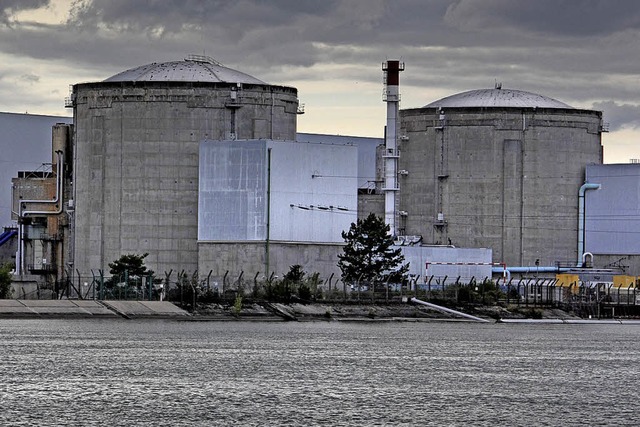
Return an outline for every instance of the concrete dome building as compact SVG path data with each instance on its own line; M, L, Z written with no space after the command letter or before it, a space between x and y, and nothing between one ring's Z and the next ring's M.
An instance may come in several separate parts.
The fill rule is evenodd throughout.
M494 262L505 262L509 265L557 265L566 261L574 265L577 256L579 205L579 191L585 180L585 164L602 164L601 133L603 129L601 112L574 108L557 100L533 93L497 87L460 93L436 101L422 107L400 111L399 161L398 165L399 197L397 204L398 235L421 236L423 244L434 244L491 248Z
M73 107L75 133L74 198L71 202L78 213L74 225L73 270L84 276L103 268L108 274L108 264L126 253L149 253L145 264L159 274L170 269L194 272L197 268L199 142L203 140L265 139L278 140L295 140L298 108L297 89L290 87L271 85L244 73L225 67L208 57L191 56L183 61L150 64L124 71L101 82L75 84L68 106Z

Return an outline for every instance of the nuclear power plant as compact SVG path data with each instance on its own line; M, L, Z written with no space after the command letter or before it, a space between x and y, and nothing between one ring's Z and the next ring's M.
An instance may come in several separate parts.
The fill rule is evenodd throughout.
M513 266L532 265L536 260L544 265L567 264L575 265L582 253L577 254L579 191L585 180L585 165L603 163L601 136L603 125L601 112L574 108L551 98L523 91L502 88L498 85L493 89L474 90L453 95L433 102L422 107L403 110L400 114L401 125L399 167L400 171L399 228L401 235L421 235L424 242L432 244L450 244L466 247L486 247L492 249L494 261Z
M52 170L46 177L48 191L30 199L27 181L16 182L13 208L20 225L21 275L49 250L48 264L55 264L56 279L91 277L124 254L149 254L144 263L158 274L171 271L199 272L219 281L230 276L260 277L285 273L295 263L324 277L338 277L337 256L342 250L341 232L371 212L383 218L411 266L412 278L451 274L433 260L456 266L453 274L466 278L529 272L534 264L539 272L557 273L584 266L599 266L589 248L587 198L602 185L587 181L586 167L603 163L602 133L608 131L599 111L575 108L549 97L500 87L462 92L416 108L400 109L400 75L405 65L396 59L382 63L387 114L384 139L297 134L296 119L301 112L296 88L269 84L203 56L189 56L185 60L145 65L127 70L99 82L75 84L66 105L73 109L73 126L64 125L68 136L55 144ZM626 255L632 268L638 267L638 251L624 247L630 253L618 254L600 238L597 247L607 247L607 263ZM44 230L34 233L33 224L54 229L61 248L34 243L52 236ZM607 203L607 197L597 199L601 213ZM45 267L31 273L51 274Z

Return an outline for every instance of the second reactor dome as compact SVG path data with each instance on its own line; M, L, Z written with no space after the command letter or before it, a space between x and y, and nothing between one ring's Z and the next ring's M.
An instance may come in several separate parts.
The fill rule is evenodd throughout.
M510 89L494 88L496 89L484 89L472 90L452 95L438 100L424 106L426 108L447 108L470 107L506 107L529 108L542 108L573 109L573 107L552 98L537 94L525 91Z

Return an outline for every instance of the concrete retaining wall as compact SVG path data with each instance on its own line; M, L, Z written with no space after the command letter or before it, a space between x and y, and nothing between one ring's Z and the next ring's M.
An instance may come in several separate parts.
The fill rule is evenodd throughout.
M116 318L120 317L131 318L171 318L188 316L187 312L168 302L150 301L105 301L83 300L0 300L0 318L24 317L35 318L45 317L50 318L72 318L76 317L87 318Z

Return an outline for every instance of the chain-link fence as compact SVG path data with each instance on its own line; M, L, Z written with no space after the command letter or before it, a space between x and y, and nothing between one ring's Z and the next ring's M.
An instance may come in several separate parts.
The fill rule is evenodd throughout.
M456 304L489 305L499 304L532 307L556 307L584 316L608 316L640 313L640 290L637 284L615 286L611 283L578 282L567 284L552 278L524 278L493 281L489 276L479 280L431 276L420 282L417 277L411 277L402 283L392 283L388 281L357 281L345 283L333 275L325 279L314 273L298 281L286 280L275 275L246 277L243 272L234 276L228 272L221 278L214 280L211 272L204 274L183 271L144 276L129 276L126 272L118 276L106 276L100 270L90 276L70 275L64 280L42 285L28 294L15 296L19 298L64 298L108 300L168 300L190 310L199 304L216 303L233 303L239 295L246 301L293 302L360 302L383 303L398 302L411 297L446 305Z

